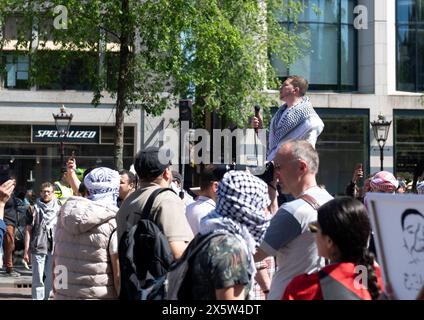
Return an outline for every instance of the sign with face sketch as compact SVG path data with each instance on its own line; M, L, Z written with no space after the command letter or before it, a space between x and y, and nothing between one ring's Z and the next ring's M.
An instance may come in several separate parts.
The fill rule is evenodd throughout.
M413 300L424 285L424 195L395 195L379 193L368 193L366 197L366 203L372 224L377 252L377 260L381 267L384 283L392 286L396 299L402 299Z

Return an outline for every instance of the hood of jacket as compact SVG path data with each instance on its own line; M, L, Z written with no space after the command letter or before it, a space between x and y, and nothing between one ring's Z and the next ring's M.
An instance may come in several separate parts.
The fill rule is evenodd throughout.
M59 218L59 222L66 231L73 235L84 233L102 224L111 219L114 219L118 210L117 207L104 204L98 201L97 202L86 199L87 198L73 196L73 197L68 198L67 202L61 207Z

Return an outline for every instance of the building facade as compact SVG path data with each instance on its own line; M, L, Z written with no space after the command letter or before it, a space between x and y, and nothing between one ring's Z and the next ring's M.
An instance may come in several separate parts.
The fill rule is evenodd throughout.
M421 97L424 90L424 0L335 0L331 1L309 0L304 2L308 7L299 19L300 29L310 41L311 45L305 56L289 67L274 63L279 75L282 79L289 74L299 74L311 81L309 94L313 103L325 124L325 128L317 143L317 147L321 160L319 176L319 182L325 184L332 193L343 193L344 188L351 179L356 163L363 163L366 174L374 173L380 170L380 150L372 132L370 121L376 120L379 114L385 115L386 120L392 121L384 151L384 169L390 171L403 178L412 178L415 170L424 159L424 129L423 125L424 107ZM290 21L282 20L286 25L290 26Z

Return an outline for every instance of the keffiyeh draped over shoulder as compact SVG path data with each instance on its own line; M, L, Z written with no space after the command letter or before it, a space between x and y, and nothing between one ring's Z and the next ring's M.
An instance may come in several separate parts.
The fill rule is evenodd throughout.
M247 244L249 252L254 254L255 247L259 245L263 238L266 230L269 224L269 220L265 216L264 209L271 203L268 195L267 186L265 182L246 171L228 171L219 183L217 204L215 210L201 220L200 231L203 234L207 233L216 229L223 229L241 237Z
M107 205L112 205L116 206L119 193L120 177L118 172L109 168L104 167L100 167L92 170L84 179L84 183L89 193L88 199L95 201L101 201Z
M281 107L274 116L271 123L270 130L268 151L271 153L275 152L275 149L278 148L281 143L288 140L293 140L306 138L302 135L307 135L311 130L316 130L316 138L323 131L324 125L322 121L314 109L310 101L310 97L303 97L302 101L292 107L288 108L286 104ZM295 134L293 132L299 128L302 129L302 125L304 128ZM309 124L305 125L307 120L309 120ZM314 145L316 141L314 143L310 142Z

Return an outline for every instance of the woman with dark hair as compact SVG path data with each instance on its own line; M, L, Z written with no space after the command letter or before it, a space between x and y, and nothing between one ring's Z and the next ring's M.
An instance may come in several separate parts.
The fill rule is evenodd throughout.
M378 298L383 288L380 271L374 260L374 256L368 251L368 243L371 231L370 223L365 206L358 200L347 197L343 197L329 201L318 209L318 221L309 225L310 231L314 233L319 255L329 260L331 263L318 272L311 274L306 274L295 277L288 286L282 298L284 300L373 300Z

